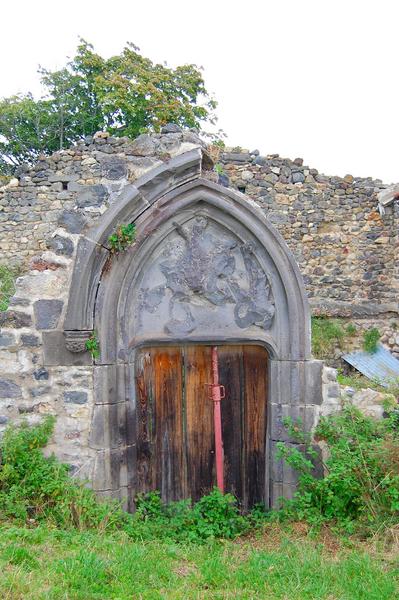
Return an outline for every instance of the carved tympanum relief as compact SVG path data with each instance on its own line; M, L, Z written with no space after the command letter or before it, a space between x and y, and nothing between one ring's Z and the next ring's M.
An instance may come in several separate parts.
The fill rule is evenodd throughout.
M274 302L270 282L254 254L254 247L250 242L242 243L229 231L199 213L184 226L174 223L175 231L166 241L162 252L142 281L139 294L140 315L139 320L139 328L143 327L143 318L146 313L156 317L161 311L164 315L164 332L175 335L186 334L197 330L204 324L204 306L207 310L206 325L221 324L222 312L232 313L235 324L242 329L254 326L267 330L271 327L275 311ZM151 285L155 281L159 284Z

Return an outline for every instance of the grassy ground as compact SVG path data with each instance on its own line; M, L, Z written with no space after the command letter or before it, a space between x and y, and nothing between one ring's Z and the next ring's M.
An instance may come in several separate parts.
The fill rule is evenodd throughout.
M219 599L316 600L391 600L399 598L399 558L396 547L384 552L376 550L374 546L340 540L327 532L315 539L307 535L305 525L297 524L290 531L273 524L261 534L232 542L213 542L202 545L183 545L161 542L132 542L123 534L107 534L88 532L50 530L42 527L29 529L3 525L0 529L0 597L4 600L62 600L159 600Z

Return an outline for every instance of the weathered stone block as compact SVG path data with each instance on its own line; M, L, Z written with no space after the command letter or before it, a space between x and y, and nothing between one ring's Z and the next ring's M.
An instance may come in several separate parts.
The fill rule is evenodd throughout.
M31 347L35 347L39 345L40 344L38 336L31 334L22 334L21 337L21 342L22 346Z
M270 507L277 509L282 506L282 499L289 500L293 498L296 490L296 486L297 485L283 482L275 482L271 484L270 499Z
M66 391L68 392L64 392L64 402L68 403L79 404L86 404L88 400L88 396L87 392L81 391Z
M27 405L23 404L18 407L18 412L21 414L31 414L35 412L35 406L33 405Z
M288 441L289 440L295 442L296 440L292 439L283 423L285 418L289 417L298 424L301 431L306 432L310 432L316 423L317 413L317 408L313 405L296 405L296 406L273 404L272 403L270 413L271 423L271 439L274 440Z
M68 351L65 345L65 338L62 331L50 331L46 332L43 332L43 340L44 362L45 366L77 366L92 365L92 359L89 352L79 353L79 354Z
M127 486L127 452L125 447L121 449L115 449L98 451L96 454L93 473L93 489L101 491L110 490L116 490Z
M70 233L76 234L81 232L85 226L87 222L86 218L77 211L69 210L64 210L61 214L58 220L58 224L64 228Z
M57 235L47 240L46 244L48 248L53 250L57 254L67 256L72 256L74 249L74 245L71 239L62 236Z
M134 390L129 390L126 386L130 384L126 380L125 372L130 369L133 370L133 366L121 364L119 365L99 365L94 367L94 395L96 404L111 404L123 402L133 397Z
M154 155L156 146L154 139L150 135L146 134L140 135L132 141L130 150L134 155L139 156L150 156Z
M95 449L116 448L126 443L126 402L115 404L96 404L94 407L91 426L89 445Z
M37 329L54 329L57 327L64 303L60 300L38 300L33 304L36 325Z
M178 133L182 132L182 131L181 127L174 123L168 123L161 128L161 133L163 134Z
M79 241L72 281L64 327L67 330L93 330L93 320L94 302L98 287L98 282L103 269L104 264L109 254L107 250L97 243L83 237ZM84 275L90 272L90 277Z
M8 310L0 313L0 326L6 327L17 328L30 327L32 324L32 319L31 315L18 311Z
M0 379L0 398L18 398L22 396L22 392L21 387L11 380L7 379Z
M48 371L44 368L41 368L33 372L33 375L36 380L40 381L49 379L49 375Z
M15 337L13 333L9 332L0 332L0 347L7 347L11 346L15 344Z
M127 166L124 160L116 158L104 161L102 164L102 176L110 180L116 180L121 179L127 177Z
M41 387L35 388L30 389L30 395L34 398L44 395L48 394L50 393L52 388L49 386L45 386Z
M77 196L76 205L80 208L101 206L107 198L107 191L106 187L101 184L85 186L82 190Z
M292 182L295 183L303 183L305 180L305 175L301 172L293 172L292 175Z

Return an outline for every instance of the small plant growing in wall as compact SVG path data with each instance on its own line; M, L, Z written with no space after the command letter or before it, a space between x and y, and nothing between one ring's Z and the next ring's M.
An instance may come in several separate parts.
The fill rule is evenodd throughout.
M10 268L5 265L0 265L0 311L5 311L7 310L10 299L14 293L15 289L15 282L16 272Z
M93 331L93 332L87 341L85 345L87 350L89 351L93 359L99 358L100 354L100 350L99 341L97 337L97 335L95 331Z
M225 173L221 164L220 163L216 163L214 166L214 171L219 175L224 175Z
M133 244L136 236L136 227L134 223L130 223L126 225L119 225L116 229L114 233L110 235L108 239L108 243L111 254L116 255L120 253L125 251L129 246Z
M351 323L349 323L346 327L346 332L348 336L353 337L355 336L357 331L355 325Z
M381 336L380 331L376 328L372 328L364 332L363 337L363 348L365 352L372 354L376 352L378 348L378 343Z

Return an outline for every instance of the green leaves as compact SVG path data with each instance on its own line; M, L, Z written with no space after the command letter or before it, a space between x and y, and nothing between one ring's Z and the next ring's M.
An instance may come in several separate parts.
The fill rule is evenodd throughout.
M100 356L100 348L99 343L96 332L94 330L93 332L87 341L85 345L87 350L89 351L93 359L99 358Z
M51 71L41 68L39 72L47 95L37 101L30 93L0 100L0 174L10 174L23 162L33 163L41 153L47 154L69 146L74 142L103 129L117 136L125 135L133 138L146 131L159 131L163 124L172 122L184 127L201 128L202 122L214 123L216 119L213 112L217 103L208 95L200 69L195 65L183 65L174 69L158 64L141 55L139 49L131 43L127 44L120 54L107 59L102 58L87 41L81 39L74 58L58 71Z
M132 223L125 225L119 225L116 230L113 234L109 236L108 240L108 244L110 249L111 254L117 254L126 250L129 246L133 244L136 236L136 227L134 223Z
M381 335L377 328L372 328L365 331L363 335L363 347L364 351L373 354L377 351L378 347L378 343L380 339Z
M334 521L349 530L361 526L367 529L371 529L397 522L399 517L399 464L397 458L399 451L399 438L396 420L392 419L377 421L365 416L349 404L338 414L321 419L314 433L315 439L323 442L325 449L324 477L320 479L314 476L312 472L313 466L310 453L313 447L312 438L298 440L305 446L299 447L278 443L279 454L290 466L298 472L299 480L298 490L293 501L286 503L284 511L295 519L304 519L317 526L326 521ZM292 437L294 431L294 423L284 423Z
M49 440L55 425L55 417L47 416L41 424L31 427L25 422L19 427L10 426L1 438L0 449L0 520L5 517L24 521L28 519L47 522L63 528L110 528L122 527L128 518L117 503L98 502L93 491L85 487L83 483L70 478L68 466L61 463L53 456L46 458L41 451Z
M196 504L192 505L190 499L165 505L162 501L159 492L152 492L138 498L137 503L137 511L134 517L134 524L129 534L135 539L152 539L156 538L171 539L178 541L200 542L209 539L232 539L249 530L256 520L251 516L247 517L240 515L236 498L230 494L222 494L219 489L215 488L212 492L202 497ZM257 522L261 522L261 518L258 507Z

